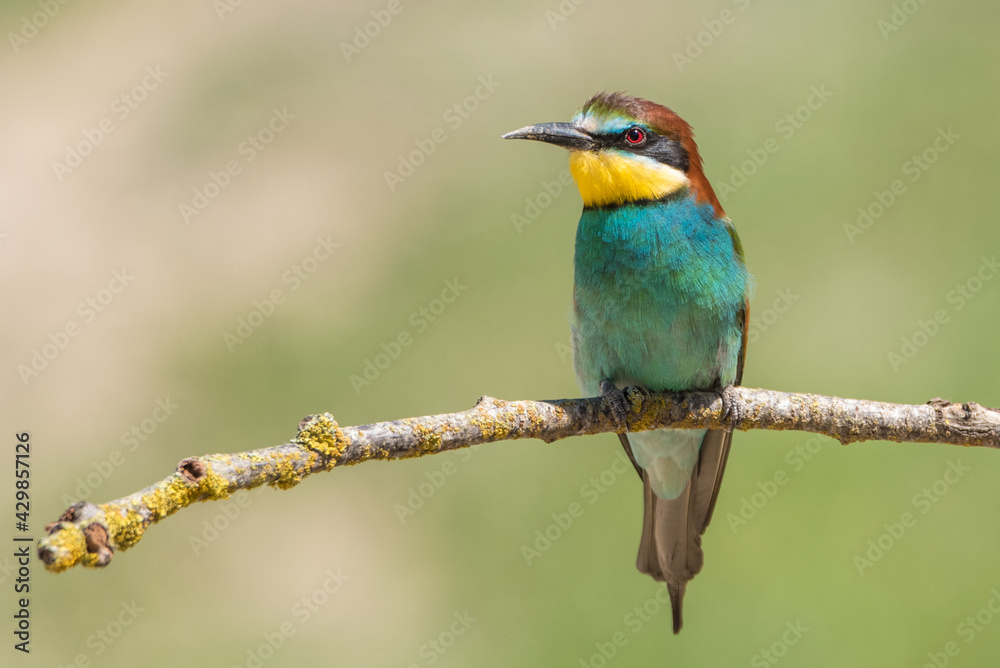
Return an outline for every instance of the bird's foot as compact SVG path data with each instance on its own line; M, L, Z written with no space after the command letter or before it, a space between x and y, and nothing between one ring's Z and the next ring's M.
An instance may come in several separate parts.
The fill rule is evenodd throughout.
M628 402L623 391L616 386L611 380L607 379L600 380L599 389L602 396L608 405L614 420L618 423L621 432L628 431L627 419L630 409Z
M742 420L744 416L737 392L734 386L730 385L720 391L723 407L722 415L724 419L728 420L731 428L735 428Z

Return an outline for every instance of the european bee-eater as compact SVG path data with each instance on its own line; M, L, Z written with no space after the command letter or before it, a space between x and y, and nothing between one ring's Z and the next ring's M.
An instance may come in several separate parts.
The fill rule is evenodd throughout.
M601 393L624 432L628 406L621 388L636 385L653 391L718 390L740 383L745 355L750 282L739 238L705 176L690 126L669 108L621 93L599 93L586 102L570 123L547 123L524 127L503 137L541 141L569 149L570 168L584 204L576 235L573 339L574 361L579 386L588 397ZM730 447L732 430L658 430L618 434L644 485L644 518L637 562L638 570L666 583L671 601L674 634L682 627L682 603L686 585L703 567L701 537L711 519Z

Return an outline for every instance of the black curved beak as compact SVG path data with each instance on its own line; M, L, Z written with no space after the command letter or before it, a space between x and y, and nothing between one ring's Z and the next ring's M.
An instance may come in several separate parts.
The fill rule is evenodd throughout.
M593 138L570 123L544 123L524 127L504 135L504 139L525 139L545 142L572 150L595 150L596 144Z

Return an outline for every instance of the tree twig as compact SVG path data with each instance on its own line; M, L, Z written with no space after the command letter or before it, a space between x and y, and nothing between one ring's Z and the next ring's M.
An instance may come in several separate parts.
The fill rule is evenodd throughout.
M150 526L194 502L225 499L238 490L268 485L288 490L312 474L366 461L417 457L495 441L530 438L551 442L565 437L617 431L618 426L602 398L507 402L483 396L473 408L463 412L341 428L329 413L310 416L301 422L295 439L285 444L233 454L217 454L185 459L169 477L132 495L103 504L79 502L66 510L56 523L49 524L37 550L47 569L58 573L78 564L90 567L108 566L115 552L134 546ZM722 428L808 431L829 436L845 444L865 440L936 443L1000 448L1000 411L972 403L954 404L937 398L924 405L906 405L738 387L722 392L649 393L633 387L625 390L631 409L628 422L631 432L659 428Z

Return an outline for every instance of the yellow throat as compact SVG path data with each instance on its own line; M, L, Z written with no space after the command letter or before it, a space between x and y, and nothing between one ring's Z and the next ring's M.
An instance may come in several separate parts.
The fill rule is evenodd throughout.
M622 204L633 201L659 199L690 184L686 175L679 170L647 157L605 150L597 152L589 151L570 151L570 170L579 190L585 206L605 206Z

